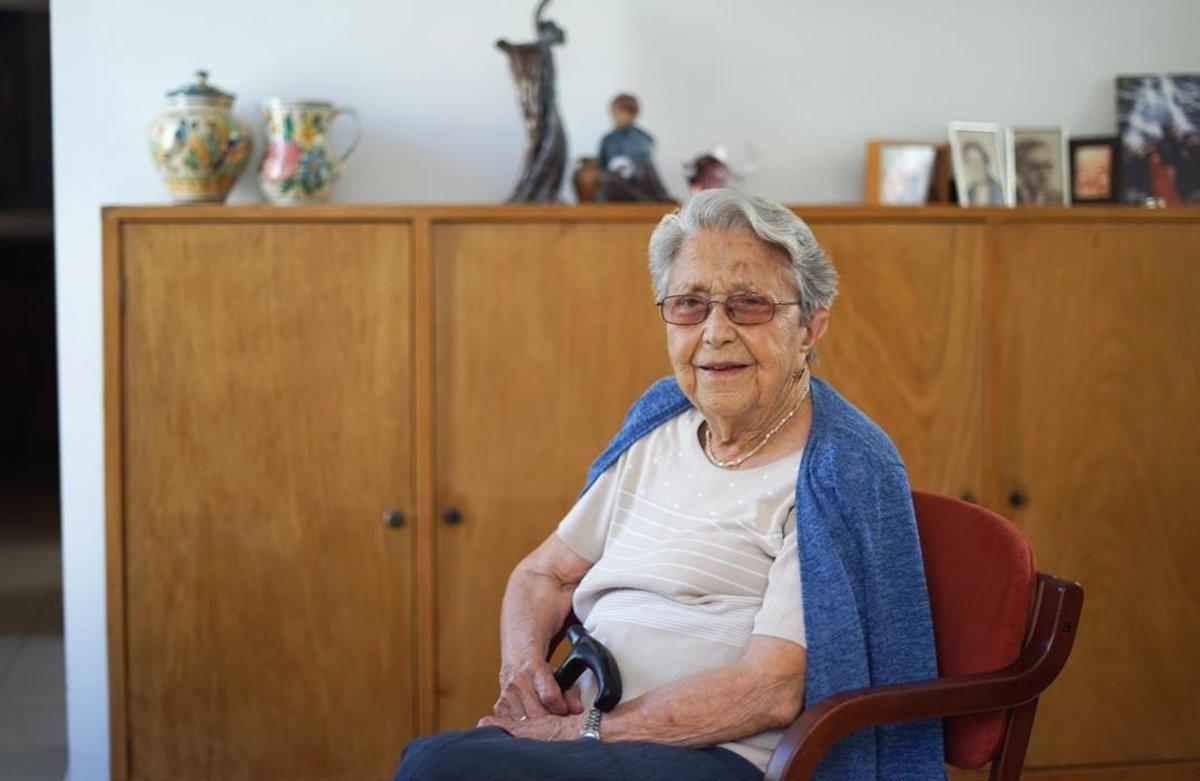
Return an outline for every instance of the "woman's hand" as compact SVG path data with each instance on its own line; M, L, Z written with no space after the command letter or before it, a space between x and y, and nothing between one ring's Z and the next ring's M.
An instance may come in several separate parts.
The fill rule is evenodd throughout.
M500 672L500 694L493 708L495 717L517 721L525 717L530 719L551 714L560 717L582 713L583 709L578 688L574 685L564 696L554 678L552 667L543 659L535 657L525 659L517 663L503 666Z
M549 714L540 716L517 719L500 718L493 716L485 716L479 720L476 727L498 726L517 737L546 741L563 741L576 739L582 730L584 717L579 714L563 716Z

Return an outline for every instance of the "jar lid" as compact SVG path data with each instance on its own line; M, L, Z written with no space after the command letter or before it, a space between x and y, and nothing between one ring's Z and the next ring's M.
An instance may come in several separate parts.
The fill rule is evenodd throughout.
M187 101L195 100L200 101L208 101L231 104L235 96L220 89L208 83L208 72L204 70L195 71L196 82L184 85L167 93L167 97Z

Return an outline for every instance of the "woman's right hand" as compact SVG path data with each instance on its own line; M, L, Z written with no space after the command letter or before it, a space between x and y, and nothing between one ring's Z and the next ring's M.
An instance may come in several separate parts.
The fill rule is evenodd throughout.
M528 658L517 662L503 665L499 674L500 694L493 708L493 713L498 717L520 720L524 717L534 717L549 714L564 716L583 712L578 686L573 686L564 696L555 680L553 668L542 658Z

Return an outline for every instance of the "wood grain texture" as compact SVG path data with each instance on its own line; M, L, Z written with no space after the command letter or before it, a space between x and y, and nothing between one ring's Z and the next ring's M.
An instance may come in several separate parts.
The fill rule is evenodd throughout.
M133 778L379 778L389 773L414 726L411 525L390 529L380 521L390 507L412 516L411 231L406 225L132 225L122 228L123 268L128 292L123 324L124 549L130 766Z
M867 207L877 207L882 206L882 190L881 183L882 155L883 139L871 139L866 142L866 147L863 188L864 202Z
M415 460L416 607L417 649L417 734L428 734L436 731L437 717L436 665L438 641L436 582L436 544L437 534L436 495L437 485L434 442L435 432L434 292L431 220L420 217L413 222L415 256L414 261L415 287L413 301L415 418L416 443Z
M1027 767L1022 771L1022 778L1032 781L1195 781L1200 778L1200 761L1179 763L1153 763L1119 766L1082 766L1062 769ZM969 771L948 767L949 781L985 781L988 777L987 770Z
M985 384L987 504L1013 519L1030 537L1039 569L1083 583L1087 593L1077 644L1064 673L1042 699L1028 758L1030 766L1192 759L1200 755L1200 669L1195 660L1200 644L1200 506L1195 477L1200 461L1200 375L1195 358L1200 336L1200 224L1118 225L1100 223L1089 225L1004 225L988 273L988 354ZM1007 502L1013 489L1025 490L1029 503L1017 508Z
M829 330L819 346L817 372L891 435L906 464L913 488L948 495L979 494L981 433L980 383L982 286L986 245L984 228L980 225L892 222L876 224L829 223L814 219L810 226L838 269L840 292L832 308Z
M462 522L439 525L437 553L439 729L467 727L489 712L497 694L499 605L512 567L550 533L574 503L590 462L616 431L627 408L652 381L669 373L663 325L654 304L644 255L652 223L599 225L562 224L437 226L435 230L437 337L437 469L439 509L458 507Z

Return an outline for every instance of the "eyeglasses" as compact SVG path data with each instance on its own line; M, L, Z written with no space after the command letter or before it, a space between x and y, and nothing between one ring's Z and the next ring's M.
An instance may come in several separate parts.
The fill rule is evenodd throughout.
M714 306L723 305L727 316L733 323L741 325L762 324L772 320L778 306L799 305L800 301L788 302L774 301L760 294L737 294L726 297L724 301L713 300L699 294L687 294L668 296L659 301L657 305L665 322L678 325L695 325L705 322Z

